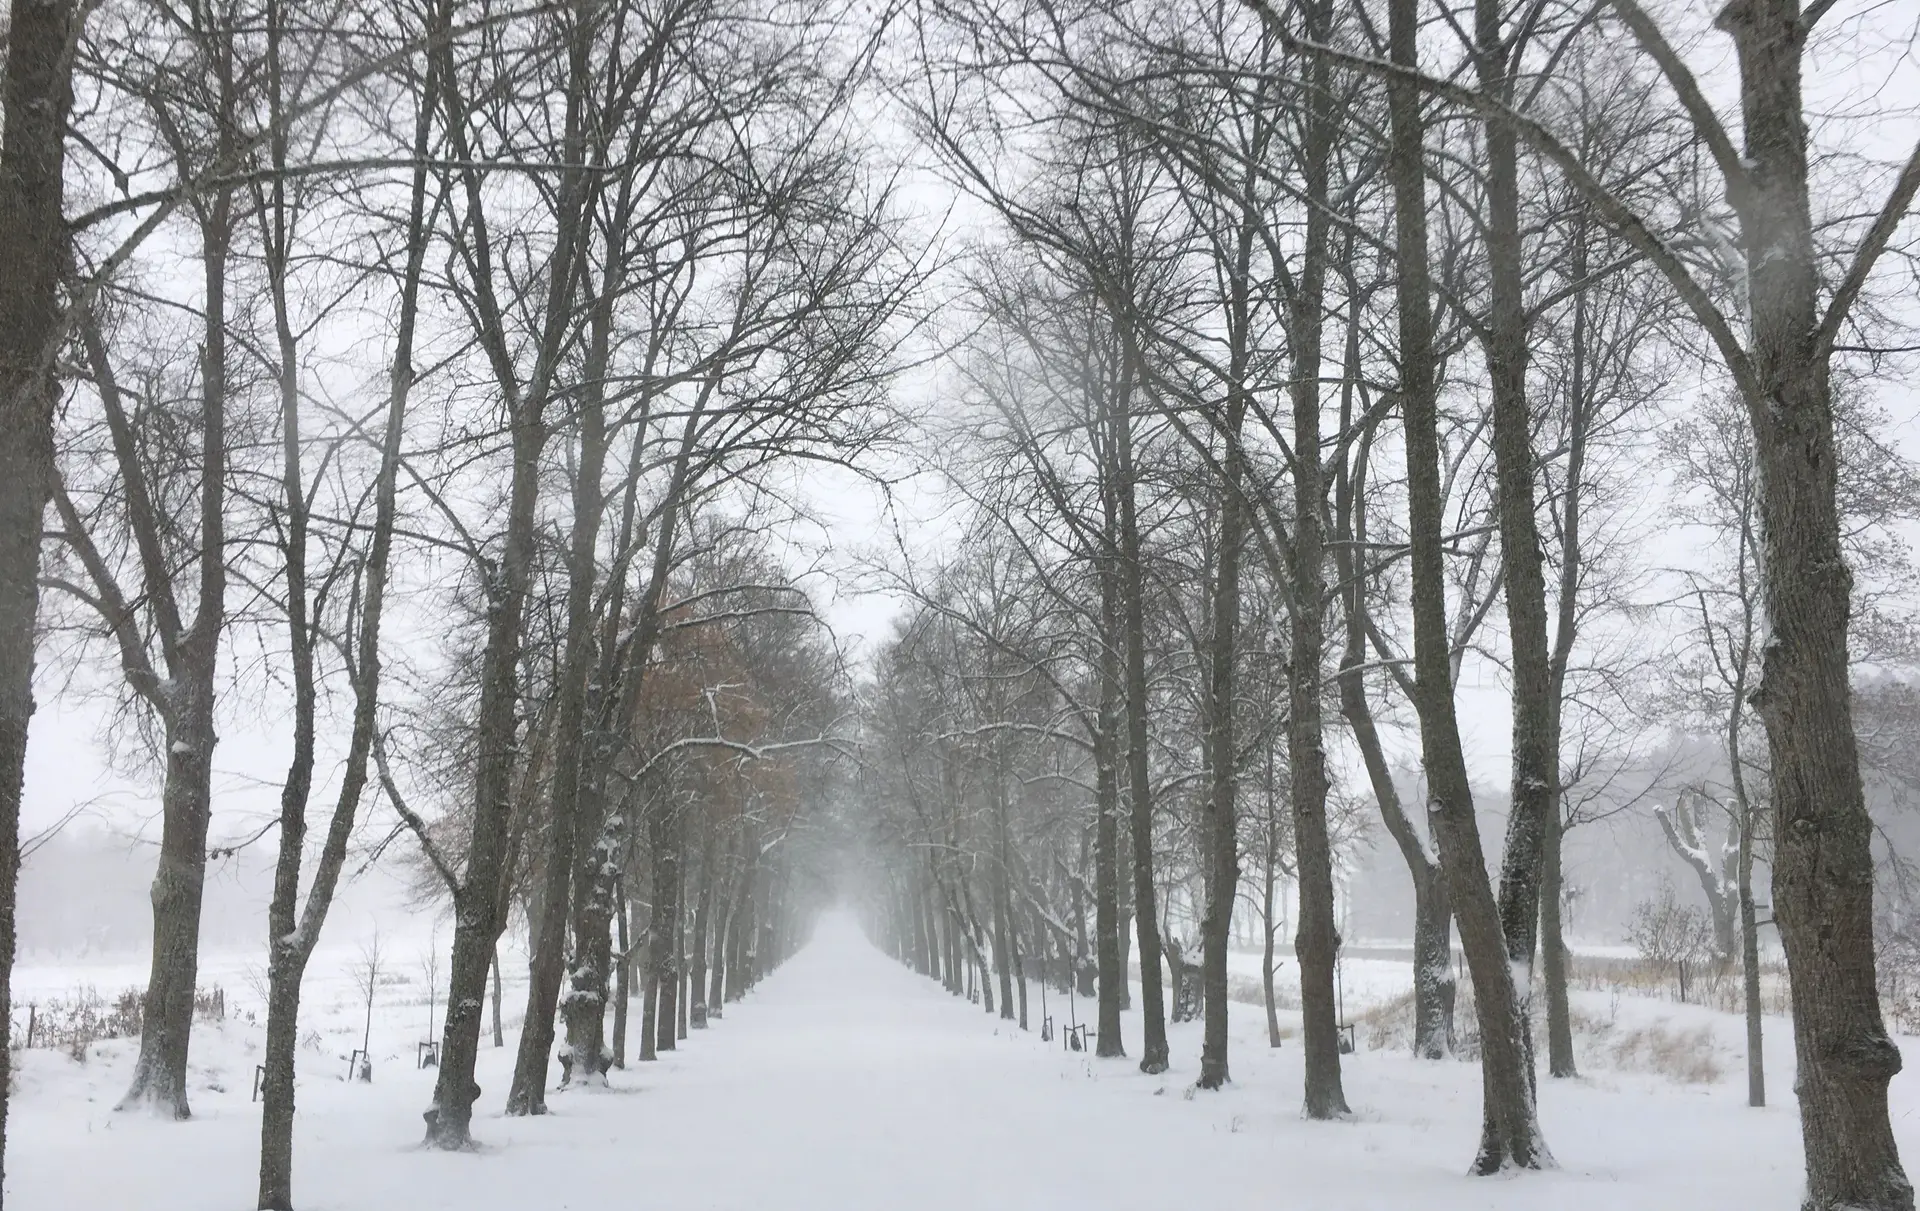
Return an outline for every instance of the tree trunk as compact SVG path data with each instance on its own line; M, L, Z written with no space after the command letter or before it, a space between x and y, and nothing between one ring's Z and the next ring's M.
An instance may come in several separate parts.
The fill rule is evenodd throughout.
M203 332L199 582L195 619L178 648L177 667L172 668L175 707L166 727L167 748L160 855L151 893L154 930L149 984L143 1006L141 1043L131 1086L120 1107L141 1106L182 1120L190 1116L186 1085L211 804L211 756L217 741L213 717L218 653L225 620L225 538L226 274L233 233L232 191L220 189L208 204L202 224L206 301ZM224 45L214 52L223 113L219 121L221 157L231 151L232 105L231 57Z
M1545 849L1557 802L1558 764L1551 724L1554 713L1547 631L1543 560L1536 515L1531 415L1526 384L1528 357L1516 133L1510 124L1497 120L1486 122L1486 223L1489 305L1483 342L1490 384L1497 509L1511 656L1512 758L1510 808L1502 861L1498 905L1511 975L1514 1046L1520 1051L1521 1077L1533 1082L1531 1007ZM1482 92L1503 105L1512 99L1511 57L1519 52L1503 28L1502 0L1475 0L1475 65ZM1480 1167L1498 1169L1510 1163L1530 1164L1532 1145L1515 1154L1499 1111L1489 1102L1484 1115Z
M1439 468L1436 377L1427 239L1423 117L1418 86L1397 77L1389 85L1390 128L1389 173L1395 204L1400 391L1406 441L1415 651L1415 695L1435 838L1474 984L1482 1047L1483 1095L1493 1134L1484 1141L1471 1169L1477 1174L1552 1163L1535 1119L1533 1087L1499 911L1486 870L1454 709L1443 546L1444 504ZM1406 69L1417 69L1418 0L1390 0L1389 43L1392 62Z
M1096 786L1095 869L1095 948L1097 971L1096 1055L1107 1059L1125 1056L1120 1026L1121 994L1128 976L1120 951L1121 938L1119 880L1119 795L1115 738L1117 733L1119 689L1109 645L1103 643L1099 733L1095 737Z
M590 743L589 677L601 660L594 641L598 546L606 502L603 481L608 443L603 388L612 339L614 299L619 295L619 271L610 268L592 308L578 407L578 461L573 477L571 534L567 557L566 624L558 671L556 732L540 929L533 958L526 1013L507 1101L508 1115L546 1114L545 1091L561 990L565 978L570 895L584 899L593 892L592 879L580 879L581 851L591 849L601 821L583 818L583 806L599 799L584 783L601 777L603 762L585 770ZM569 1078L598 1079L598 1046L568 1068ZM579 988L569 1002L571 1013L579 1013ZM578 1049L570 1039L569 1055Z
M1341 712L1358 749L1385 826L1406 864L1414 894L1414 1056L1440 1060L1452 1052L1456 990L1451 949L1451 911L1442 874L1430 848L1411 822L1399 795L1372 710L1365 675L1368 646L1367 585L1353 553L1365 546L1368 532L1365 498L1373 429L1366 427L1350 453L1343 449L1336 464L1335 519L1339 540L1333 551L1343 609L1344 643L1338 674ZM1356 314L1347 325L1344 382L1354 384L1361 378L1360 322ZM1352 386L1343 391L1342 428L1353 428ZM1353 292L1356 307L1365 295Z
M502 1010L503 992L497 942L492 956L491 969L491 1020L493 1045L496 1049L504 1047L504 1036Z
M663 801L655 805L650 821L655 867L653 909L650 942L650 977L654 990L653 1025L655 1032L654 1051L673 1051L676 1047L676 1005L680 979L677 964L677 938L680 915L681 864L678 805Z
M433 1102L424 1115L428 1146L449 1150L469 1147L472 1106L481 1092L475 1077L482 1008L492 956L504 923L519 734L519 671L525 611L535 551L541 456L547 440L546 401L565 341L573 306L575 249L582 236L586 183L583 99L590 86L586 46L592 35L591 22L579 22L572 33L561 171L555 197L557 246L551 255L537 361L530 381L521 382L506 346L505 320L496 296L480 162L472 153L450 36L436 39L430 52L438 56L446 136L464 197L463 236L472 246L474 308L481 343L493 364L509 420L512 466L508 487L505 534L497 565L482 570L488 628L480 662L472 830L462 887L455 897L455 935L450 964L449 998ZM432 20L437 33L454 26L452 0L437 0Z
M715 869L713 827L710 821L706 826L707 837L702 849L702 861L700 873L700 895L695 913L693 935L691 945L690 1024L693 1029L705 1029L707 1024L709 971L708 966L709 929L717 873Z
M684 864L676 896L679 905L674 924L674 969L676 973L675 1003L675 1040L685 1040L688 1036L688 1008L690 983L688 977L687 914L685 910L686 885Z
M1251 258L1254 234L1251 215L1244 215L1236 230L1226 309L1230 355L1228 369L1229 391L1223 426L1225 448L1220 473L1218 550L1209 605L1210 629L1204 654L1206 681L1204 755L1209 781L1202 805L1202 857L1206 900L1201 923L1205 1015L1199 1088L1219 1089L1230 1079L1228 1047L1228 954L1233 910L1239 891L1238 816L1238 746L1235 723L1241 572L1247 535L1242 435L1247 404L1245 384L1250 336Z
M1307 204L1300 268L1286 308L1293 420L1294 540L1292 546L1291 650L1288 661L1288 737L1299 905L1295 949L1300 978L1305 1076L1304 1111L1313 1120L1349 1114L1341 1079L1338 1010L1335 994L1335 967L1340 940L1337 932L1327 807L1329 789L1322 708L1325 634L1325 556L1323 522L1326 498L1321 462L1320 390L1325 284L1331 225L1326 202L1333 141L1329 68L1317 55L1305 61L1308 119L1301 163ZM1301 6L1308 38L1321 42L1331 26L1330 4L1319 1Z
M757 829L747 824L743 827L742 848L747 860L741 876L738 904L730 919L731 948L726 979L726 998L738 1001L752 985L753 950L757 940L756 895L761 859ZM937 936L933 934L932 904L922 891L929 934L937 958Z
M1770 633L1753 702L1767 728L1774 790L1774 906L1793 990L1797 1088L1807 1167L1806 1207L1905 1211L1915 1204L1890 1125L1887 1088L1902 1059L1886 1032L1876 991L1871 836L1852 722L1847 647L1852 581L1841 546L1836 498L1830 353L1821 336L1821 289L1808 199L1806 135L1799 82L1805 33L1797 0L1733 0L1715 23L1734 38L1740 67L1746 181L1733 202L1741 217L1747 271L1753 391L1746 400L1754 431L1764 549L1764 598Z
M658 1018L660 976L652 958L654 947L653 934L650 927L647 967L642 976L640 1043L638 1058L641 1062L651 1062L657 1060Z
M511 1116L546 1114L545 1091L549 1055L554 1040L557 999L565 968L567 916L571 869L566 857L572 850L572 819L562 820L557 809L549 813L545 864L540 885L539 925L530 962L527 1004L505 1111Z
M1144 553L1137 513L1137 474L1133 454L1132 409L1135 367L1132 350L1127 351L1119 382L1113 387L1109 422L1115 457L1119 557L1117 571L1124 650L1123 693L1126 713L1126 786L1132 847L1133 902L1141 968L1143 1041L1140 1071L1150 1074L1165 1072L1170 1062L1161 974L1162 959L1153 871L1153 797L1149 748L1149 689L1146 662Z
M6 1120L12 1076L10 1021L19 845L19 821L32 697L42 525L53 468L53 416L60 392L53 370L61 319L60 285L68 254L63 208L64 146L72 96L69 39L75 35L76 7L71 0L12 0L0 122L0 1161L4 1158Z
M1263 1002L1270 1048L1281 1047L1283 1039L1279 1018L1275 982L1277 966L1275 954L1274 937L1270 915L1273 908L1274 889L1273 880L1269 877L1265 884L1265 905L1268 915L1262 918L1267 921L1262 956L1262 980Z
M611 1064L613 1068L625 1070L629 1003L631 995L631 972L629 930L628 926L630 907L623 885L619 898L619 905L616 917L616 944L617 950L613 1007L612 1042Z
M1590 327L1587 294L1581 290L1573 301L1568 397L1568 450L1559 529L1561 549L1556 622L1550 665L1548 744L1555 759L1555 783L1546 819L1541 892L1541 940L1547 1002L1550 1074L1556 1078L1577 1076L1572 1037L1568 983L1570 959L1564 936L1562 913L1564 817L1557 759L1562 740L1567 677L1580 618L1579 597L1585 567L1583 536L1584 466L1591 418ZM1569 274L1575 282L1585 279L1589 270L1590 218L1584 210L1576 218L1569 257Z
M1013 986L1018 959L1016 953L1009 892L1008 785L1009 776L1003 742L995 741L994 840L997 859L993 865L991 891L994 936L993 941L994 958L999 978L1001 1018L1014 1021ZM1024 986L1019 1024L1025 1030Z
M1559 800L1557 793L1549 815L1549 835L1545 838L1543 874L1541 889L1541 949L1547 1008L1550 1075L1558 1079L1578 1076L1573 1047L1570 1001L1568 988L1570 957L1564 938L1562 915L1562 833Z

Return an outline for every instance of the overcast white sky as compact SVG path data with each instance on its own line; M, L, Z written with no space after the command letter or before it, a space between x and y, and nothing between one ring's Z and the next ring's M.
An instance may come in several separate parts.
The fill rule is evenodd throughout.
M819 524L793 527L794 566L815 568L805 582L840 639L858 654L883 638L902 607L901 598L864 578L860 570L904 541L915 550L937 550L953 533L951 506L930 476L909 480L889 497L849 473L811 471L803 489L813 503ZM1810 112L1825 113L1815 132L1877 158L1892 159L1910 149L1920 130L1920 5L1910 0L1843 0L1828 24L1808 75ZM157 836L157 779L122 775L107 765L104 742L114 724L101 701L65 698L43 683L31 734L23 828L32 833L84 802L99 821L121 831ZM217 765L215 839L250 833L276 806L277 787L288 755L288 728L282 711L252 703L223 712ZM1509 724L1505 693L1496 671L1482 664L1470 667L1461 686L1463 729L1476 780L1496 784L1506 781ZM1713 5L1686 0L1683 49L1726 115L1731 56L1725 39L1705 28ZM923 171L910 174L906 198L913 211L952 234L972 207L956 200ZM1905 383L1882 384L1882 399L1896 416L1896 439L1910 456L1920 455L1920 391ZM920 402L937 400L941 384L933 374L916 374L901 390ZM1870 108L1880 112L1872 122L1862 118ZM1410 739L1402 737L1402 752L1412 753Z

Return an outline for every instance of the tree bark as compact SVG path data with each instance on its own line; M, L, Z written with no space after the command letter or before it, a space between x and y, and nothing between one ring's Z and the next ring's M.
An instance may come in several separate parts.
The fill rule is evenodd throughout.
M1771 629L1753 702L1767 728L1774 794L1773 904L1793 987L1797 1088L1807 1168L1806 1207L1905 1211L1915 1203L1890 1126L1887 1089L1902 1060L1884 1027L1876 988L1871 837L1852 722L1847 647L1852 581L1841 546L1835 479L1830 348L1822 334L1821 287L1809 204L1806 132L1801 99L1801 61L1806 32L1797 0L1733 0L1715 22L1734 39L1740 70L1745 179L1730 199L1740 215L1748 281L1749 345L1754 390L1747 399L1759 472L1766 619Z
M503 988L499 962L498 947L496 942L491 964L491 1020L493 1045L496 1049L504 1047L504 1036L502 1012Z
M1510 646L1512 740L1510 809L1502 860L1498 905L1511 975L1514 1021L1511 1032L1526 1082L1533 1083L1531 1000L1540 915L1540 893L1551 814L1557 810L1558 763L1551 726L1554 711L1547 632L1543 558L1536 515L1531 413L1526 384L1528 357L1516 132L1497 118L1485 124L1487 213L1483 236L1487 253L1489 302L1483 342L1490 384L1497 509ZM1503 29L1502 0L1475 0L1475 67L1483 93L1504 106L1512 97L1511 63L1519 50ZM1532 1153L1515 1153L1500 1112L1490 1100L1485 1109L1480 1165L1499 1169Z
M1133 447L1132 404L1136 368L1131 348L1123 358L1118 380L1111 388L1109 423L1114 450L1117 506L1119 600L1124 647L1123 687L1126 716L1126 788L1131 836L1134 911L1141 967L1143 1042L1140 1070L1151 1075L1166 1071L1169 1061L1161 970L1162 959L1153 871L1153 797L1149 748L1149 695L1145 643L1145 573L1143 544L1137 514L1137 472Z
M1095 874L1095 951L1097 974L1096 1056L1115 1059L1126 1055L1120 1028L1120 1013L1128 973L1121 952L1119 796L1118 744L1121 692L1118 665L1110 639L1114 628L1108 625L1099 641L1100 692L1094 751L1096 769L1094 854ZM1103 619L1118 624L1118 579L1110 557L1103 556L1101 583Z
M704 826L705 835L699 876L700 894L695 913L691 945L690 1024L693 1029L705 1029L707 1024L709 969L708 965L709 927L717 875L715 859L714 827L709 820Z
M1390 142L1388 173L1394 195L1401 404L1406 435L1415 653L1414 702L1419 719L1435 838L1474 984L1482 1047L1483 1098L1494 1132L1484 1139L1471 1171L1484 1175L1512 1167L1535 1168L1552 1163L1535 1119L1534 1094L1499 911L1486 870L1454 709L1443 546L1444 503L1439 470L1435 357L1428 262L1423 120L1418 86L1399 76L1389 83ZM1390 0L1389 44L1392 63L1417 71L1418 0Z
M1321 462L1320 389L1325 284L1331 227L1327 202L1334 131L1328 65L1315 55L1305 62L1308 117L1301 164L1307 206L1300 264L1287 309L1293 427L1294 535L1292 554L1291 649L1288 660L1288 741L1299 907L1294 951L1300 972L1305 1075L1304 1112L1314 1120L1349 1114L1341 1078L1335 968L1340 941L1336 924L1327 805L1329 789L1322 704L1326 602L1324 528L1326 493ZM1309 39L1322 41L1330 28L1330 5L1320 0L1301 6Z
M0 1159L3 1163L12 1069L10 1038L11 970L15 953L19 826L29 725L34 706L32 688L39 596L38 571L44 513L52 482L54 412L61 390L52 369L61 327L60 285L68 254L63 208L64 148L72 97L72 60L66 51L79 15L72 0L12 0L0 104L5 115L0 121Z
M680 823L682 807L673 803L661 823L657 856L653 948L652 952L658 993L656 1051L674 1051L677 1047L677 1004L681 983L679 934L682 914L683 859Z
M625 1070L629 1006L631 995L631 973L629 928L630 904L622 885L616 918L616 972L614 985L611 1062L613 1068Z

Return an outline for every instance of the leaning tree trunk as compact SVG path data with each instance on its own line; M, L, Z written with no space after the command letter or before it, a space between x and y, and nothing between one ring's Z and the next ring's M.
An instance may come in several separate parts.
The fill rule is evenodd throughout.
M423 157L431 120L424 114L416 124L417 162L412 174L408 253L405 262L381 456L374 488L375 516L357 607L356 658L351 669L354 709L347 759L324 847L303 910L299 898L315 752L317 701L315 654L320 595L309 618L307 548L309 520L299 417L298 351L288 293L291 229L282 179L271 184L266 257L280 363L284 525L282 531L288 629L295 695L294 752L282 790L279 849L269 913L268 1015L261 1079L262 1123L257 1207L262 1211L291 1211L296 1052L302 979L336 892L368 774L376 724L385 593L397 507L397 484L407 400L413 379L412 351L425 241L419 237L424 224L427 175ZM274 126L270 153L276 172L286 169L287 139L283 124L282 57L283 7L276 2L268 9L268 79Z
M549 1053L554 1039L557 999L565 968L566 931L571 869L567 856L571 854L573 823L571 809L562 814L558 803L551 804L545 860L538 891L540 906L530 965L526 1008L506 1104L508 1116L542 1115L546 1113L545 1091ZM563 696L560 726L564 727L566 705Z
M1522 1023L1498 908L1487 873L1454 709L1443 546L1444 507L1437 428L1437 360L1434 346L1428 259L1423 120L1418 87L1398 76L1389 85L1390 141L1388 173L1395 201L1400 389L1406 444L1415 658L1414 702L1419 719L1435 839L1473 980L1481 1036L1483 1089L1487 1119L1494 1127L1475 1158L1472 1172L1486 1174L1510 1167L1539 1167L1552 1163L1538 1128ZM1392 62L1409 71L1417 69L1418 0L1390 0L1389 43Z
M67 258L67 233L63 217L63 161L67 122L72 100L70 38L75 35L76 5L70 0L12 0L0 123L0 1161L4 1156L6 1118L12 1074L10 1042L11 973L16 941L15 913L19 851L18 829L32 697L42 519L50 488L53 460L53 417L60 390L52 372L61 323L60 285Z
M1407 866L1414 894L1414 1054L1419 1058L1442 1059L1452 1052L1456 991L1451 942L1452 915L1441 870L1404 808L1376 723L1366 683L1369 624L1366 581L1354 552L1367 549L1366 487L1373 431L1368 424L1350 452L1343 450L1336 464L1335 515L1338 539L1333 551L1343 612L1344 644L1338 675L1341 711L1360 755L1385 826ZM1347 323L1342 427L1349 430L1354 422L1354 387L1362 373L1360 308L1366 295L1351 291L1355 311Z

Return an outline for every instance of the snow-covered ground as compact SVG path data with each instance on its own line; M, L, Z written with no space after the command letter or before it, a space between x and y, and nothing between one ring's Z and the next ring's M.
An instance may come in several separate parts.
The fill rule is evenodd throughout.
M536 1211L645 1204L716 1211L957 1211L985 1205L1016 1211L1270 1205L1326 1211L1361 1208L1790 1211L1801 1185L1786 1022L1769 1022L1774 1109L1745 1108L1735 1020L1704 1010L1588 995L1582 1007L1638 1029L1663 1020L1732 1049L1723 1076L1703 1085L1617 1070L1542 1084L1543 1128L1561 1167L1554 1173L1481 1180L1463 1176L1479 1126L1477 1067L1364 1050L1343 1065L1352 1119L1326 1124L1301 1120L1298 1045L1268 1050L1260 1009L1234 1004L1233 1087L1219 1093L1191 1092L1200 1042L1197 1024L1173 1027L1174 1070L1160 1077L1049 1044L954 998L870 948L849 917L824 919L812 944L717 1023L659 1062L614 1073L610 1091L557 1094L545 1119L506 1119L499 1113L514 1050L483 1048L478 1153L446 1156L417 1147L432 1074L411 1068L411 1044L425 1029L425 998L396 985L376 1015L374 1084L340 1080L360 1023L337 974L313 989L315 1030L302 1047L295 1201L314 1211ZM8 1198L15 1211L243 1211L253 1205L258 1118L248 1090L261 1030L240 1016L195 1037L194 1121L177 1125L112 1111L127 1082L131 1044L99 1044L84 1066L49 1050L26 1054L9 1140ZM1920 1075L1894 1081L1895 1126L1909 1160L1920 1159ZM1387 979L1349 972L1349 1012ZM1125 1043L1138 1055L1138 1018L1128 1015Z

